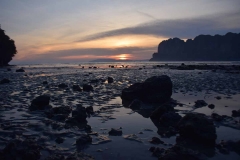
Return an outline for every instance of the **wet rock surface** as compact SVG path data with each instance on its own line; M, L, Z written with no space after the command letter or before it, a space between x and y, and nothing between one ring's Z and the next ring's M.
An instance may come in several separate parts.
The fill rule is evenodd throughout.
M0 69L0 80L5 78L12 81L7 84L0 85L0 155L5 157L18 155L19 144L14 142L16 147L11 149L11 153L2 151L15 139L21 140L21 144L28 139L34 140L33 144L39 147L32 152L30 143L23 148L30 153L23 153L30 157L40 159L93 159L93 156L97 159L150 159L165 158L170 155L187 158L197 153L197 158L205 159L212 158L219 159L223 158L239 159L238 145L240 125L239 118L231 113L239 110L240 76L238 67L228 66L194 66L189 70L180 70L170 64L166 65L156 64L146 64L135 66L128 65L100 68L76 67L33 67L23 66L26 73L7 72L6 68ZM167 75L173 83L171 97L175 100L165 104L150 104L142 101L130 107L132 100L125 106L120 97L123 90L136 83L143 83L149 77ZM198 141L194 142L197 136L194 132L193 137L182 133L177 126L180 117L193 112L204 113L207 119L212 119L216 130L217 138L214 145L206 145L202 147ZM73 89L74 85L82 86L89 83L94 90L81 92ZM123 127L122 136L112 136L108 134L111 128L116 128ZM196 100L202 100L209 104L213 104L215 108L202 105L202 107L195 107ZM49 100L34 101L33 111L30 107L34 99L42 95L50 96ZM198 128L192 128L195 131L203 137L201 127L210 123L204 121L201 125L195 123ZM154 137L158 138L164 143L154 144L149 142ZM57 87L61 82L69 86L65 88ZM108 83L108 77L114 77L114 83ZM171 149L176 145L186 149ZM80 137L82 143L75 144ZM23 154L17 157L22 160ZM17 67L11 67L14 72ZM93 138L91 143L89 137ZM205 132L206 135L212 132ZM182 151L191 149L183 153Z
M42 95L40 96L39 96L34 99L33 100L31 103L30 107L29 108L30 111L39 110L44 110L46 107L47 109L50 101L50 97L47 95Z
M210 145L214 145L215 143L216 137L217 139L216 131L215 127L212 121L205 116L206 115L200 114L188 113L181 119L177 125L177 127L179 130L179 135L183 137L192 139L193 141L197 141L201 143L206 143Z
M171 79L167 76L165 75L161 75L163 76L154 76L145 80L143 83L136 83L132 85L128 88L123 89L122 92L122 96L121 94L122 99L132 100L137 99L141 100L145 102L154 103L163 103L167 101L171 98L172 92L172 83Z

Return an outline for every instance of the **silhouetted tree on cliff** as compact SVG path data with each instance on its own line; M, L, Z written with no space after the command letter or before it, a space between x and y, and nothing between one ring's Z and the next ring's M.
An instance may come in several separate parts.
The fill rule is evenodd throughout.
M10 37L5 34L4 29L3 31L0 27L0 66L4 66L8 65L8 64L12 59L12 58L17 52L16 47L14 41L15 40L10 39Z

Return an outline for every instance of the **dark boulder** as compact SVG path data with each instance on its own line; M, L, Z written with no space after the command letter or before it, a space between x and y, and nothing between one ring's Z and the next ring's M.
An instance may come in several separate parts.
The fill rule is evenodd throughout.
M177 125L178 130L179 128L179 133L181 137L189 139L191 139L194 141L201 143L205 143L210 145L214 145L217 137L216 132L216 130L212 120L208 119L205 115L201 114L188 113L183 117Z
M46 117L53 119L57 121L64 121L68 116L71 112L72 110L72 108L68 106L63 106L59 107L55 107L50 109L46 111L45 110L45 114L48 116Z
M86 92L93 91L93 87L91 85L85 84L83 86L83 91L88 91Z
M13 140L9 143L8 143L4 149L0 151L0 159L5 160L5 159L8 160L8 159L10 160L17 159L36 160L40 159L41 154L40 151L43 148L37 144L36 141L35 141L31 139L27 139L23 141L18 139L14 140Z
M173 112L169 112L165 113L161 116L159 120L160 124L164 125L165 126L170 126L175 127L182 117L177 113Z
M30 108L29 106L29 110L31 111L38 110L42 110L52 108L49 106L50 96L46 95L42 95L37 97L32 101Z
M158 119L165 113L169 112L173 112L174 110L173 106L167 103L167 104L162 105L155 109L152 113L150 117L152 118L150 119Z
M86 117L87 119L87 115L85 107L84 107L80 104L78 104L76 109L72 111L72 117L68 118L66 122L73 125L77 125L81 123L85 123L87 122Z
M73 85L72 87L73 91L77 91L81 92L82 90L79 85Z
M25 72L25 70L21 68L22 69L17 69L16 72Z
M5 78L1 80L0 83L1 84L11 83L9 82L11 81Z
M136 99L134 100L133 100L129 106L129 108L134 109L140 109L142 104L142 102L140 100Z
M123 99L130 100L138 99L144 102L151 103L163 103L169 100L172 94L172 83L171 79L167 76L165 75L161 75L163 76L154 76L150 78L149 78L142 83L136 83L132 85L128 88L123 89L122 92L121 98Z
M114 79L112 77L108 77L108 83L113 83Z

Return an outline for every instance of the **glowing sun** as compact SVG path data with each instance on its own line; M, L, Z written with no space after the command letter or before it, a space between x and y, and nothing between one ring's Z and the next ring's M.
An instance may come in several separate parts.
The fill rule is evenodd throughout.
M115 58L119 60L126 60L130 58L132 56L128 54L121 54L114 57Z

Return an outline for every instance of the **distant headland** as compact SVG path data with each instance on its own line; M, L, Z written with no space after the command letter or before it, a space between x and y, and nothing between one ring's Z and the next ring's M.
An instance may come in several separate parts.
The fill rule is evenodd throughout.
M228 34L222 36L220 35L210 36L212 35L200 35L196 37L192 40L193 39L189 39L185 41L178 38L171 38L167 40L161 42L158 47L158 52L153 54L152 59L151 57L150 61L239 61L240 59L240 33L226 33Z

